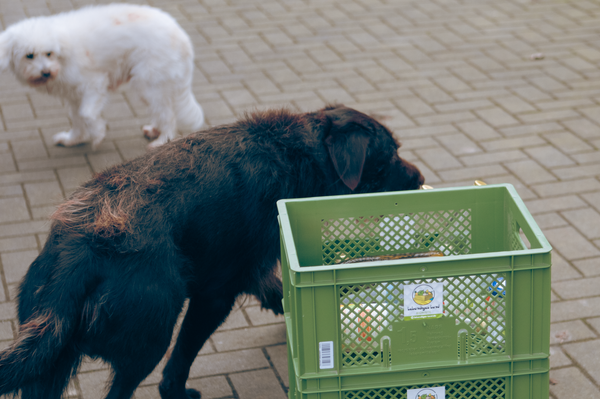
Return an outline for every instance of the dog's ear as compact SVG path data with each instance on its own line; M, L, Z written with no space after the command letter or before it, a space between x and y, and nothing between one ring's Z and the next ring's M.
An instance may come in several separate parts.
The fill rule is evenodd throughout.
M10 43L9 32L4 31L6 32L0 33L0 72L5 70L9 67L10 63L11 55Z
M347 108L336 108L336 109L324 111L330 123L325 142L334 167L338 175L344 184L352 190L356 189L361 179L366 157L368 147L370 140L369 129L364 123L361 113Z

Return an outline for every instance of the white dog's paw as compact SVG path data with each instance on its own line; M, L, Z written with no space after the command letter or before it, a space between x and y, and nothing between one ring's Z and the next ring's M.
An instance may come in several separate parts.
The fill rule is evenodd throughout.
M143 133L146 138L151 140L156 138L160 136L160 132L158 129L151 125L146 125L142 127Z
M62 132L58 133L53 136L53 141L55 145L63 146L68 147L77 145L83 143L87 141L78 134L74 134L72 130L66 132Z

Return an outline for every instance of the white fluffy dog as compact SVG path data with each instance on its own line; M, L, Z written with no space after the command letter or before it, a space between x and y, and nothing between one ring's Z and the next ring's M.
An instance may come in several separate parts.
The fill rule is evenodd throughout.
M202 126L204 118L202 109L191 92L194 53L190 38L170 15L158 9L147 6L124 4L112 4L104 6L93 6L51 16L26 19L11 26L0 35L0 70L10 67L20 81L42 91L65 98L70 106L72 130L54 135L55 144L71 146L90 141L95 148L103 139L107 128L100 116L109 92L126 83L137 92L150 108L152 123L142 128L147 138L157 138L149 146L158 146L174 138L178 128L183 131L196 131Z

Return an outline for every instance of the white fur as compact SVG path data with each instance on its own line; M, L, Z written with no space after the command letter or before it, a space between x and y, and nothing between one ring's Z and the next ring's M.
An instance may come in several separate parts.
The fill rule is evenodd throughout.
M193 48L189 37L171 16L161 10L147 6L124 4L112 4L104 6L93 6L51 16L26 19L11 26L0 34L0 70L10 67L20 81L37 89L66 99L70 106L72 130L54 135L54 143L69 146L90 141L95 148L102 140L107 129L100 115L110 93L126 83L149 105L152 121L142 129L148 138L156 138L149 146L158 146L174 138L178 127L183 131L196 131L202 126L204 118L202 109L191 92L193 69Z

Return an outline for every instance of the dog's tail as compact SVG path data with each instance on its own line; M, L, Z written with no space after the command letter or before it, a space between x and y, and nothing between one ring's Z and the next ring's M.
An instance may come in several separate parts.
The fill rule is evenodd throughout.
M20 325L17 339L0 353L0 395L5 394L16 393L20 388L44 375L55 375L54 370L57 363L64 357L66 348L71 342L78 324L81 305L85 300L85 288L90 279L77 270L86 269L74 267L74 260L50 255L46 247L30 267L21 286L19 297L19 311ZM71 376L68 371L61 376L66 380Z
M178 98L175 110L176 108L178 129L185 133L196 132L204 125L204 115L203 110L196 100L190 88L188 89Z

